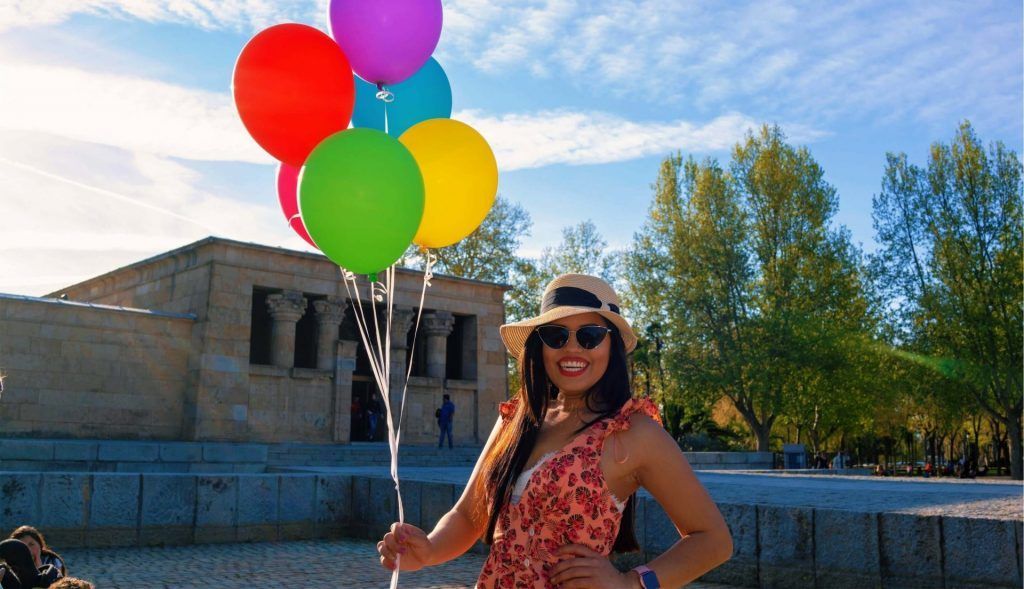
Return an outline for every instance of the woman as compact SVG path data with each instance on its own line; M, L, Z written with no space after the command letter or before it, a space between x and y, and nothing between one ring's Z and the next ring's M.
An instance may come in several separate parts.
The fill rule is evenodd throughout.
M52 565L63 576L67 575L65 565L63 559L54 551L47 546L44 536L35 528L26 524L17 528L10 534L9 539L19 540L28 546L31 553L34 564L37 569L41 568L47 565Z
M457 558L481 538L492 546L476 587L654 588L683 586L727 560L732 554L732 539L722 516L693 473L679 447L660 424L656 407L647 399L632 398L625 359L637 343L629 323L620 315L618 298L609 284L593 276L569 274L556 278L545 289L540 316L500 327L504 346L518 359L522 388L510 401L501 404L500 414L461 498L428 535L416 526L396 523L377 545L383 567L416 570ZM638 550L633 525L637 489L643 487L658 501L684 537L654 561L623 574L608 560L609 553Z

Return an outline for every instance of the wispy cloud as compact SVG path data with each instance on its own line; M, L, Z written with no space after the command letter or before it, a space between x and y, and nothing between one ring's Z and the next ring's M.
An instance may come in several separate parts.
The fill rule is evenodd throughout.
M467 122L482 133L494 149L500 169L507 171L556 164L595 164L624 161L679 150L702 153L726 150L740 140L747 131L758 126L759 122L740 113L729 113L703 123L683 120L638 122L602 112L548 111L526 114L489 115L479 111L462 111L454 114L454 118ZM806 142L821 138L822 132L800 126L790 140Z
M197 160L217 160L268 163L274 162L247 134L228 95L186 88L158 81L136 77L97 73L78 69L28 64L0 64L0 128L43 133L82 141L116 146L132 151Z
M574 2L570 0L525 0L487 4L477 0L445 0L446 15L454 15L455 26L447 26L440 49L452 58L471 63L483 71L501 76L514 69L548 74L583 88L598 87L652 102L683 104L707 113L735 110L814 123L854 117L863 120L913 119L928 122L969 115L1020 129L1019 104L1009 108L1002 96L1020 97L1024 86L1020 65L1024 58L1020 4L999 1L951 2L861 0L825 5L814 2L755 1L743 3L689 3L672 0L640 0L609 2Z
M231 194L216 194L207 188L203 175L186 165L164 157L28 133L10 132L0 135L0 186L4 186L0 207L4 238L0 242L0 292L39 295L212 234L238 239L301 249L309 249L287 226L268 187L265 200L255 203Z
M87 14L115 18L131 18L149 22L167 22L184 24L210 29L254 30L279 22L300 21L312 24L321 20L327 0L281 2L273 0L80 0L8 0L0 5L0 29L57 24L76 14Z

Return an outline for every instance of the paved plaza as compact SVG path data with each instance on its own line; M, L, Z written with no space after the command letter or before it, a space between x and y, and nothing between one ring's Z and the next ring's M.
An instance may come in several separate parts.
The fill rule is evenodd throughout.
M272 543L220 544L146 548L71 549L61 551L67 562L70 574L92 581L101 589L175 589L198 588L235 589L274 589L358 587L372 589L389 587L390 573L380 566L373 541L333 540ZM469 553L453 561L421 571L401 573L398 587L424 589L451 589L472 587L483 564L484 556ZM729 589L723 585L694 583L688 586L694 589Z

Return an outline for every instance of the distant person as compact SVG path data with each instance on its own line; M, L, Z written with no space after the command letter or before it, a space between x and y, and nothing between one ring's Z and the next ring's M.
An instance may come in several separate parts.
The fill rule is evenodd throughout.
M35 527L24 525L17 528L10 534L9 538L22 541L29 549L31 553L35 567L39 568L49 565L54 566L63 576L67 574L65 563L61 557L47 545L44 536Z
M368 423L368 439L373 442L376 438L376 433L378 421L383 412L381 405L375 394L372 394L366 408L366 412Z
M931 461L927 461L924 468L924 478L931 478L934 472L934 468Z
M835 470L841 470L846 468L845 458L840 450L832 459L831 468Z
M438 444L438 448L442 448L445 437L447 435L449 448L453 449L452 430L453 415L455 411L455 405L450 399L450 394L444 394L442 407L437 410L436 414L440 431L440 435Z

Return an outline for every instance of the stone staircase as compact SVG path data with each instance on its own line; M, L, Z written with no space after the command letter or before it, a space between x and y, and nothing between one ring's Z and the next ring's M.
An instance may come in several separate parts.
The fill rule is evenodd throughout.
M268 472L285 467L381 466L390 464L391 458L387 443L363 442L356 442L344 445L293 444L288 443L272 445L268 448L267 464ZM399 447L399 462L400 466L441 467L456 466L461 467L474 466L482 448L471 446L439 449L433 446L404 446Z

